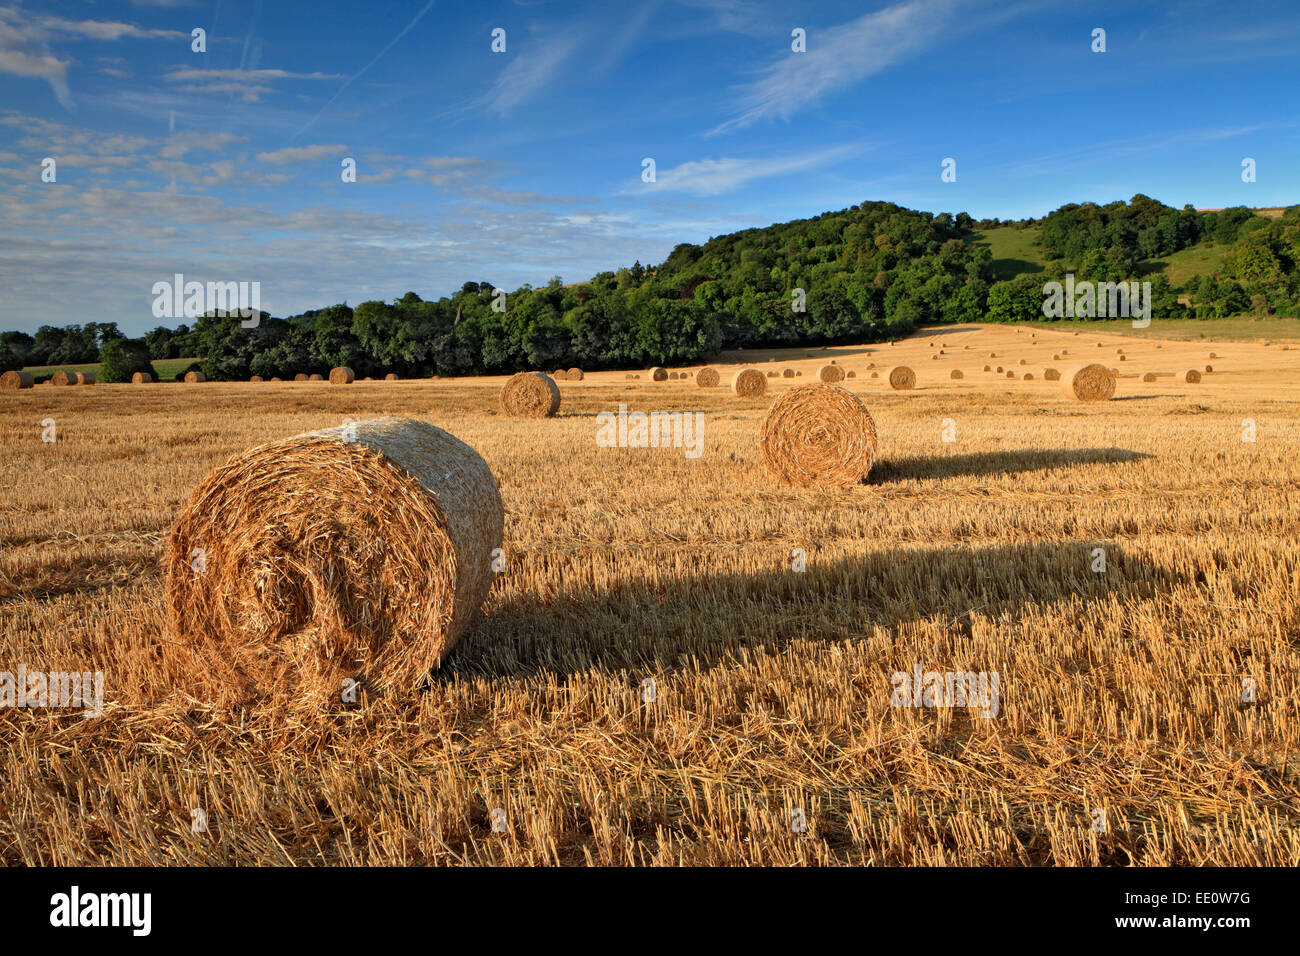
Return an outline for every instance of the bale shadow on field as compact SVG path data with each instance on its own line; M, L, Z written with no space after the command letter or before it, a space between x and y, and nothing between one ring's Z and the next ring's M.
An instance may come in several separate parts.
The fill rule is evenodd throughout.
M778 651L797 639L832 643L864 638L876 626L894 632L911 622L939 619L955 638L970 636L972 611L992 617L1019 617L1028 606L1095 601L1114 594L1130 604L1196 581L1173 575L1145 559L1129 559L1115 542L1066 541L1061 543L875 551L823 565L811 551L805 572L783 569L747 574L687 574L670 581L641 575L608 588L585 587L567 590L563 598L546 603L526 595L507 600L489 597L486 612L431 678L437 683L464 677L511 678L550 674L558 677L593 670L634 675L688 668L707 668L755 647ZM1097 546L1105 548L1106 572L1092 571Z
M1002 475L1065 467L1105 463L1120 463L1154 457L1148 454L1114 447L1085 449L1026 449L980 452L955 455L935 455L882 460L873 465L865 484L881 484L906 479Z

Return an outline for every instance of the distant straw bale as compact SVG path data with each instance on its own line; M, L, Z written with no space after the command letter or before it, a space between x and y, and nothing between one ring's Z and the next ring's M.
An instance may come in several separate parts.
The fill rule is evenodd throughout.
M500 390L500 404L503 411L512 417L531 418L545 418L554 416L560 407L561 393L554 381L548 376L539 372L520 372L511 376Z
M1116 382L1114 374L1108 368L1096 363L1076 365L1062 373L1061 383L1063 394L1081 401L1108 401L1114 394Z

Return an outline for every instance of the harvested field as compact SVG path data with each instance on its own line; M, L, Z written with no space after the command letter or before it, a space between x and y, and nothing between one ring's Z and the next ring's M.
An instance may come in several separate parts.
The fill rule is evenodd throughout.
M1300 432L1300 351L1216 341L1215 373L1198 385L1174 377L1205 362L1205 343L1108 338L1160 379L1121 378L1110 402L1067 399L1058 381L949 376L963 350L1026 356L1037 372L1071 332L1038 329L1036 346L1010 326L943 329L951 354L930 362L925 338L901 340L888 357L917 371L915 389L894 392L882 377L839 382L868 408L879 444L865 483L786 488L768 473L757 437L771 405L799 379L760 377L769 394L741 402L727 390L673 389L619 370L588 372L553 419L509 419L498 407L504 377L358 382L343 390L269 382L26 388L0 392L0 653L7 665L104 672L102 715L0 707L0 863L17 864L231 864L1300 865L1300 606L1300 497L1294 493ZM210 469L255 445L384 415L417 418L442 428L480 453L499 482L505 515L502 563L479 615L419 692L366 695L313 712L240 711L177 695L166 661L165 552L175 518ZM596 447L595 416L619 406L703 414L703 455L689 459L680 448ZM998 674L997 715L972 707L894 706L900 680L921 671ZM778 363L816 382L827 357L778 352ZM713 363L724 381L768 355L750 350ZM861 368L862 346L835 346L830 355ZM192 807L206 807L211 834L190 833ZM57 442L41 441L45 418L57 421ZM1093 809L1105 810L1107 832L1092 832ZM806 812L806 832L791 832L794 809ZM943 420L953 419L955 442L940 439Z

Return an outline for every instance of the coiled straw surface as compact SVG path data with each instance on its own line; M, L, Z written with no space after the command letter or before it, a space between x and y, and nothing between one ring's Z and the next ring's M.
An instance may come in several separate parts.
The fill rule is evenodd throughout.
M785 485L851 485L860 483L870 470L876 456L877 437L873 419L860 399L843 387L821 383L790 387L775 399L761 427L760 445L764 463L769 472Z
M740 397L755 397L760 396L766 391L767 381L763 373L757 369L747 368L737 372L732 380L731 386L734 394Z
M539 372L520 372L511 376L502 387L500 394L500 404L503 411L512 417L535 418L551 417L559 410L561 399L561 393L554 381L549 376Z
M261 699L337 701L345 679L353 678L372 691L414 694L475 617L491 584L493 552L503 540L503 507L496 481L480 454L445 431L422 421L382 418L298 436L249 449L215 469L199 485L176 520L165 555L167 615L175 640L167 649L181 658L173 672L197 679L194 690L225 704Z
M891 389L898 390L914 389L916 378L914 370L906 366L899 365L891 367L887 370L886 379Z
M1061 382L1062 391L1066 396L1082 401L1108 401L1115 393L1116 381L1115 375L1106 367L1098 363L1076 365L1062 373Z

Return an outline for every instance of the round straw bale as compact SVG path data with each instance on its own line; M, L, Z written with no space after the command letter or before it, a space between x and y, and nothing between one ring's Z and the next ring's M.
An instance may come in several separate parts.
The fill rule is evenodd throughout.
M324 377L318 373L312 373L308 378L309 381L324 381Z
M818 375L821 382L831 384L841 381L845 378L844 370L834 363L822 366L819 370Z
M1018 362L1019 366L1023 366L1027 364L1027 360L1026 360L1022 358Z
M782 373L782 377L787 378L791 378L795 377L795 370L790 368L785 368Z
M852 393L841 387L823 383L812 383L788 389L775 399L762 424L759 441L765 468L783 484L799 486L818 485L848 486L860 483L869 471L876 456L877 438L874 423L864 404Z
M1022 380L1026 381L1030 381L1034 380L1034 376L1032 372L1025 372L1022 377Z
M677 380L680 376L678 372L670 369L668 377L669 380Z
M306 373L300 373L302 372L294 374L294 381L307 381L308 377Z
M992 367L987 364L983 366L983 370L984 372L988 372L992 371Z
M249 378L250 383L259 383L263 381L262 377L258 375L253 375Z
M1214 352L1210 352L1208 356L1208 358L1212 359L1216 359L1218 355Z
M995 371L1000 374L1004 372L1004 368L1000 365L996 367Z
M34 387L34 378L31 373L18 370L9 370L0 375L0 389L7 390L14 390L25 389Z
M551 374L551 378L556 381L567 380L567 371L564 369L556 369Z
M851 379L856 378L856 373L853 369L846 372L846 378Z
M1152 372L1147 372L1143 375L1142 380L1144 382L1154 382L1158 379L1156 373Z
M341 366L332 368L329 374L329 382L332 384L349 384L354 382L355 378L355 374L351 368Z
M1184 383L1194 384L1201 382L1201 373L1196 369L1192 368L1179 373L1178 380Z
M1125 359L1127 359L1126 355L1121 354L1118 356L1118 360L1122 362L1127 360Z
M49 383L54 386L63 386L76 384L76 377L75 373L70 373L64 370L58 370L52 376Z
M201 371L191 370L185 374L184 381L187 383L201 383L206 381L204 374Z
M582 369L574 367L567 370L567 375L569 381L582 381L584 378L584 373Z
M698 387L716 387L720 382L720 376L717 370L711 367L705 367L700 369L694 378Z
M1205 367L1205 372L1208 373L1212 373L1214 369L1212 365L1207 364Z
M269 380L272 382L281 382L282 380L281 378L277 377L273 377Z
M132 376L132 384L141 384L152 383L153 379L151 374L147 372L135 372ZM252 380L260 381L260 377L254 376Z
M394 373L390 372L384 376L384 380L389 381L394 381L398 379L398 376Z
M335 701L345 678L358 679L366 689L414 696L478 612L494 578L491 565L503 533L503 506L493 474L478 452L446 432L423 421L382 418L302 435L248 449L212 471L195 490L173 526L165 558L167 615L184 672L198 676L202 691L227 704L265 699Z
M988 357L992 358L996 358L997 356L995 352L990 352Z
M798 377L802 377L803 373L802 370L796 370L795 374L797 378Z
M964 374L961 369L953 369L950 373L950 379L964 379Z
M870 377L874 379L879 377L879 372L875 371L871 371Z
M1061 373L1055 368L1051 367L1043 368L1042 376L1045 381L1059 381L1061 378Z
M773 378L777 377L777 372L770 370L766 372L766 378Z
M512 417L533 418L553 417L560 407L561 393L552 379L540 372L520 372L511 376L502 387L500 393L500 404L503 411Z
M1108 368L1096 363L1076 365L1062 373L1061 384L1064 394L1081 401L1108 401L1114 394L1116 381L1114 375Z
M650 378L654 381L663 381L667 380L668 376L667 370L661 367L652 367L649 371Z
M1016 373L1011 370L1006 370L1005 377L1013 379L1016 377Z
M898 390L907 390L915 387L916 377L914 370L907 366L897 365L886 370L886 379L891 389Z
M81 385L92 385L96 383L96 378L94 373L88 372L76 372L76 384Z
M734 394L742 398L759 397L765 392L767 385L766 378L761 371L751 368L746 368L737 372L732 380L731 387Z

